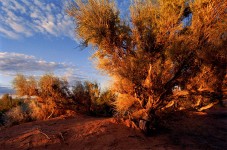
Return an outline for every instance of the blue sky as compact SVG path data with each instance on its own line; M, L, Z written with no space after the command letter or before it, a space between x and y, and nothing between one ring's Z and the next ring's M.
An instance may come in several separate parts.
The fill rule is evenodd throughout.
M1 0L0 3L0 74L0 94L10 92L12 80L18 72L27 75L32 75L39 76L45 73L53 73L60 77L65 77L72 83L77 80L90 80L99 82L102 86L106 86L108 83L108 77L97 71L92 63L89 59L93 52L90 48L88 48L81 50L74 36L74 28L75 26L72 18L68 17L65 12L65 7L70 0ZM124 15L127 11L127 7L130 2L131 1L128 0L124 1L119 1L118 4L122 11L124 9Z

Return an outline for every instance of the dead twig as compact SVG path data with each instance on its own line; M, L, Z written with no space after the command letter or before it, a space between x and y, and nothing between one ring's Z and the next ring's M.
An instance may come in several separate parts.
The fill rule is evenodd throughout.
M41 131L38 131L42 134L49 140L51 139L47 134Z
M51 117L54 113L54 108L51 113L47 118L47 119L51 118Z
M59 134L63 142L65 143L65 140L63 136L62 132L59 132Z
M34 128L30 130L22 133L23 134L22 137L23 137L22 141L23 141L30 137L34 135L40 134L44 135L49 141L51 139L47 134L42 131L40 131L42 130L38 128Z

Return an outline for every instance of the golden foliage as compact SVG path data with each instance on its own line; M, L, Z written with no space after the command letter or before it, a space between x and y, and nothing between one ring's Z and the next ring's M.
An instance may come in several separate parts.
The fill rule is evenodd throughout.
M156 111L159 111L163 108L176 106L173 93L173 88L177 86L189 91L193 89L198 92L200 86L211 87L215 100L221 93L222 85L226 72L227 57L226 33L226 10L227 2L222 0L197 0L193 1L181 0L134 0L130 7L131 16L128 22L119 17L119 11L113 1L103 0L88 0L87 2L77 1L67 12L75 19L76 27L76 32L85 43L93 46L96 51L93 56L98 67L100 69L108 74L113 78L114 82L113 90L117 93L118 97L115 103L116 110L123 115L136 116L139 114L144 116L143 118L154 116ZM205 69L212 70L212 75L206 75ZM191 97L186 97L188 103L193 107L194 103L189 102ZM190 19L189 24L184 23L184 19Z
M134 110L134 109L138 107L138 106L135 105L139 105L138 100L132 96L131 96L128 94L119 94L117 97L116 101L114 103L116 110L119 114L125 115L129 115L130 112L131 114Z

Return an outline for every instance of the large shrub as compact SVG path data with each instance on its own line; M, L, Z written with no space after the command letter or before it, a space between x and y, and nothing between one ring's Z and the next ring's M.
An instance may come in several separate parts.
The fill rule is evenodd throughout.
M226 30L226 22L227 16L226 9L227 1L219 0L198 0L194 1L182 0L160 0L156 1L148 0L135 0L130 7L130 21L127 21L120 17L120 13L113 0L92 0L84 1L78 0L69 7L68 14L74 18L76 27L75 29L77 38L81 40L84 45L92 45L96 51L93 56L98 67L109 75L115 82L113 90L117 93L118 97L115 103L117 112L136 120L144 120L151 123L159 117L157 115L166 110L164 108L178 106L174 109L179 109L173 90L176 86L184 88L185 91L191 92L190 84L194 84L192 80L204 78L201 74L204 67L211 68L213 76L212 90L209 95L210 99L222 101L222 86L226 72L227 56L226 45L227 41ZM193 85L195 94L203 96L203 93L198 92L199 87ZM195 105L191 103L191 109ZM190 101L189 97L185 100Z

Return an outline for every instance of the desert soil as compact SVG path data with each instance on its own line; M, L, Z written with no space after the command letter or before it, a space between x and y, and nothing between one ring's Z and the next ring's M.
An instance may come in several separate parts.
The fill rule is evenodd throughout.
M198 113L178 114L170 117L169 122L166 123L166 129L159 132L149 137L146 136L142 133L139 130L127 127L127 123L120 123L112 118L97 118L79 115L70 118L60 117L45 121L39 121L21 124L10 127L0 129L0 149L2 150L13 149L11 150L20 149L55 149L53 150L64 149L68 150L73 149L79 150L82 149L94 149L98 150L107 149L137 150L150 149L171 149L175 150L182 149L218 149L222 150L227 149L227 108L216 107L204 113Z

